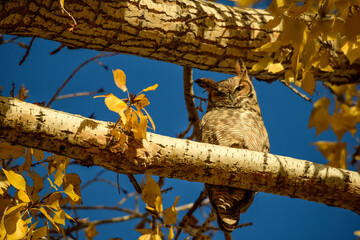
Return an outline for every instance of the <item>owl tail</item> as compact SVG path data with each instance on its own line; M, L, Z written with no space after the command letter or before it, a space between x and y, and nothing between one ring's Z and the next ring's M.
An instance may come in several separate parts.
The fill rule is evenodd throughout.
M228 187L213 185L209 184L205 184L205 188L207 192L208 196L214 212L216 213L217 217L218 224L221 230L225 232L231 232L236 229L240 217L240 213L244 213L249 207L253 201L256 192L251 191L243 189Z

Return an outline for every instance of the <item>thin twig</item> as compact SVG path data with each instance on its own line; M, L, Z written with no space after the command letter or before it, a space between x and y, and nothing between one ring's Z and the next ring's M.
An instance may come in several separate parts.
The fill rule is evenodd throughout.
M197 138L199 130L199 118L198 113L195 106L194 95L193 87L192 68L188 66L184 66L183 69L183 79L184 91L184 95L186 106L188 113L188 119L191 124L192 124L194 133L195 139Z
M58 89L54 95L50 100L46 106L46 107L50 107L50 106L56 98L60 93L61 91L68 83L79 70L87 64L90 63L90 62L102 57L113 56L117 55L117 53L105 54L107 53L100 53L100 54L87 60L74 70L71 74Z
M311 104L312 102L312 100L302 93L300 92L295 88L289 84L289 85L287 84L285 80L280 80L280 82L281 82L286 86L289 88L295 93L301 97L305 100L310 102Z
M128 177L130 181L133 185L137 193L141 194L142 192L142 190L139 184L133 174L127 174Z
M53 55L57 53L65 47L67 47L65 45L61 44L59 47L49 53L51 55Z
M36 37L33 37L30 42L29 47L28 45L27 50L25 54L19 64L21 66L24 61L25 61L28 56L33 43Z
M212 210L211 213L209 215L207 219L202 225L196 232L194 236L197 237L201 236L208 228L208 227L212 221L214 221L216 219L216 215Z
M186 130L182 132L179 134L178 134L177 138L183 139L181 138L183 138L187 135L190 130L192 126L192 124L190 121L189 124Z
M137 218L141 218L146 217L147 214L146 213L142 214L137 213L133 214L120 217L110 218L111 219L100 220L85 222L86 223L81 222L81 223L65 230L67 234L68 233L71 232L78 231L87 227L92 224L95 225L99 225L103 224L112 223L122 222Z
M133 192L129 193L120 200L116 205L117 206L119 206L123 204L130 198L137 194L137 192Z
M105 92L106 91L102 88L96 91L88 92L82 92L69 94L58 96L54 99L56 100L60 100L70 98L84 96L90 96L96 94Z
M16 42L15 40L19 38L20 38L20 36L16 36L10 39L5 41L1 41L3 39L2 36L4 35L0 34L0 41L0 45L3 44L11 43L16 44L21 47L27 49L28 47L25 43L21 42Z
M175 239L176 240L177 240L181 232L183 227L187 222L190 217L191 217L194 212L199 206L205 198L206 197L206 193L203 191L201 191L200 195L188 211L184 216L178 226L179 228L176 234Z
M79 210L107 210L124 212L130 214L139 214L133 210L124 208L120 208L115 206L95 205L97 206L76 206L76 209ZM74 209L70 206L64 206L61 208L66 209Z

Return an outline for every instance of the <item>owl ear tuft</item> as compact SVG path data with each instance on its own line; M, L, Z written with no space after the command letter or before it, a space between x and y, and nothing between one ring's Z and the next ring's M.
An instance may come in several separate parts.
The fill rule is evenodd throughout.
M247 69L244 63L241 58L238 58L235 64L235 69L237 77L238 76L243 76L247 75Z
M216 84L214 80L209 78L200 78L196 80L195 79L195 83L197 83L200 87L205 89L207 91L211 89L216 89Z

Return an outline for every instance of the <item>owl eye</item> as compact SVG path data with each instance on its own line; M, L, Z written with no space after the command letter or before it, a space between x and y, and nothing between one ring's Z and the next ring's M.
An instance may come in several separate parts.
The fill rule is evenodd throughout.
M235 88L235 91L239 91L243 89L245 87L243 86L245 85L241 84Z
M215 93L216 98L217 97L221 97L227 95L225 93L218 91Z

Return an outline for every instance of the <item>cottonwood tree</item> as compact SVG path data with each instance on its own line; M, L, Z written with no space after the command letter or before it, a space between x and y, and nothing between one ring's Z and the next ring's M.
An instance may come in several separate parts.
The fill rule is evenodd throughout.
M62 43L56 52L65 47L72 49L83 48L107 52L131 54L184 66L184 95L189 117L189 127L180 137L188 136L188 140L175 139L146 132L147 127L156 128L146 108L149 102L145 94L156 89L156 84L147 88L146 82L139 82L145 89L138 95L127 89L125 72L119 70L113 71L115 84L127 94L123 101L112 94L104 95L106 106L120 116L118 123L105 122L53 110L49 108L73 74L67 80L50 101L44 104L26 104L27 91L22 87L17 95L12 91L11 98L0 97L0 129L2 169L0 179L1 209L0 239L40 238L46 236L53 238L76 238L75 233L85 229L86 239L92 239L96 234L96 225L139 218L135 227L141 234L141 239L179 238L176 234L184 231L187 235L208 238L216 229L207 221L197 223L192 213L204 203L205 193L200 193L196 203L177 207L178 197L164 210L161 197L167 190L162 188L165 177L237 187L294 197L360 212L360 178L357 172L346 170L350 164L358 165L360 147L351 150L342 139L347 131L355 137L360 120L359 61L360 52L358 39L360 34L356 24L360 19L360 1L272 1L266 10L232 7L212 2L182 0L178 1L18 1L0 1L0 33L32 38L22 62L26 60L35 38L43 38ZM192 90L192 68L228 73L233 73L233 63L239 56L248 66L250 75L261 81L271 82L278 80L309 102L314 93L317 80L328 93L316 101L309 120L309 127L315 127L317 135L331 128L337 138L336 142L319 141L315 144L328 161L327 166L288 157L209 145L190 141L195 138L199 119ZM68 165L76 163L86 166L98 166L120 174L126 174L137 192L128 194L115 206L81 206L81 176L67 171ZM129 215L102 221L90 221L70 214L71 210L92 209L97 208L125 212ZM140 194L147 210L121 208L129 196ZM89 62L110 54L103 53L86 61L75 70L74 74ZM145 183L139 184L133 174L147 174ZM188 210L183 218L176 219L179 210ZM15 38L5 41L2 36L1 43L18 42ZM149 174L161 176L156 183ZM103 179L95 175L94 181Z

